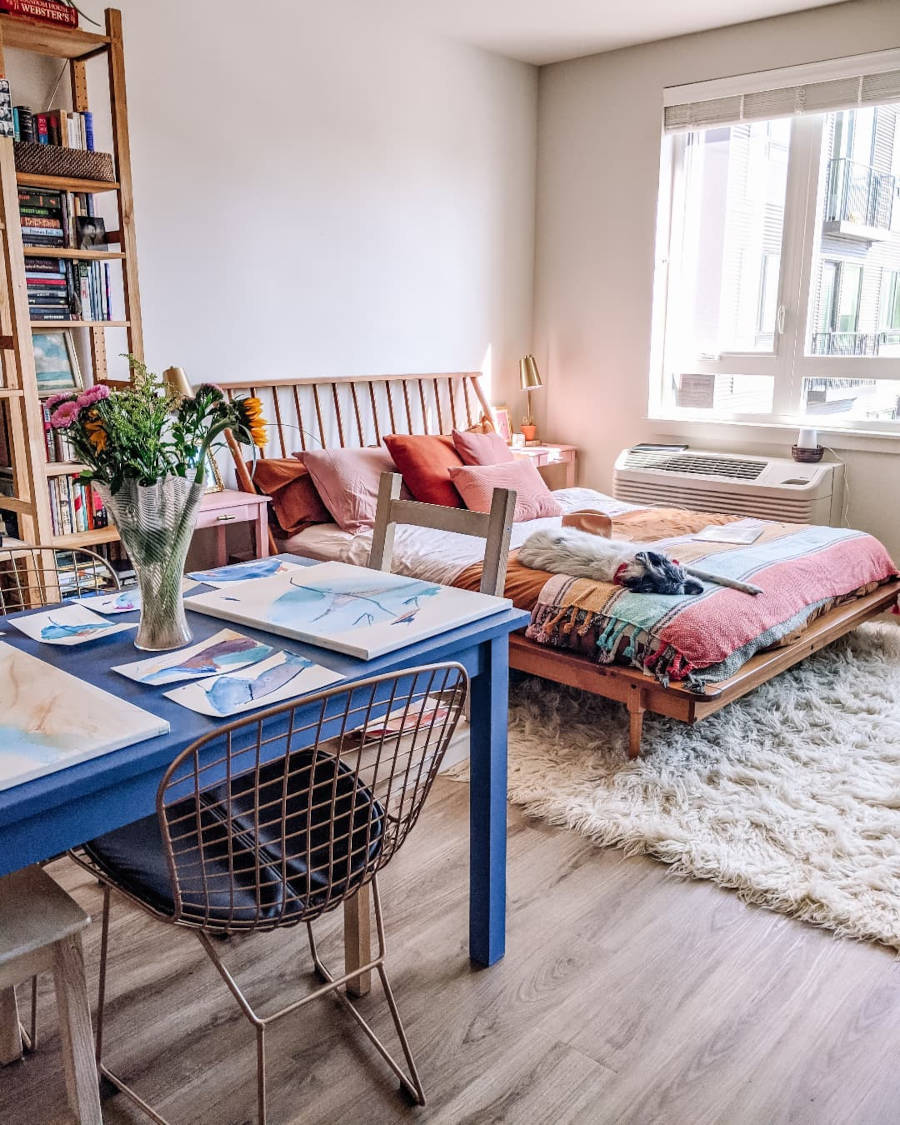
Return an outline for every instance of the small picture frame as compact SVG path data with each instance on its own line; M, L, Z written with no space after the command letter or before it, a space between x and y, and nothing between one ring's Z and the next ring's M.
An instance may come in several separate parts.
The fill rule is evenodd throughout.
M503 440L510 445L512 434L512 429L509 409L505 406L493 407L493 414L496 431Z
M97 216L76 216L76 231L78 248L82 250L103 248L109 244L104 219Z
M82 390L83 382L73 336L70 330L52 330L50 331L33 331L32 336L37 386L39 395L46 396L63 391Z
M212 451L209 451L207 455L207 469L206 478L207 484L205 490L206 494L220 493L226 489L218 466Z

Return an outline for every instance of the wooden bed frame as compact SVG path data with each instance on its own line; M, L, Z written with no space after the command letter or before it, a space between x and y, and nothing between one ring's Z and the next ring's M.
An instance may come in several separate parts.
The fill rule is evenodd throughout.
M380 375L330 379L285 379L262 384L228 388L229 394L250 391L262 399L273 431L268 448L274 456L286 457L305 449L377 445L387 433L446 434L453 428L469 428L491 412L477 372L453 372L422 375ZM649 711L693 723L715 712L897 603L900 581L895 579L862 598L835 608L816 620L794 643L753 656L735 675L697 692L677 683L666 687L648 674L620 665L600 665L584 656L537 644L517 633L510 638L510 667L624 703L629 713L629 757L639 756L644 714ZM229 441L240 489L256 492L237 442Z

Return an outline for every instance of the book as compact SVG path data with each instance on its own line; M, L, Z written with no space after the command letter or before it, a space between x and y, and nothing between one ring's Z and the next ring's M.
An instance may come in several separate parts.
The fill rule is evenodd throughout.
M20 140L23 142L32 143L36 140L34 125L33 115L29 107L25 106L18 106L17 112L19 123Z
M47 114L43 113L36 114L36 138L38 143L46 145L50 144L49 137L49 127Z
M78 14L76 9L57 0L0 0L0 12L4 12L14 16L24 17L47 23L72 27L78 27Z
M65 276L65 268L66 264L63 259L53 258L38 258L25 256L26 276L37 274L53 274L59 276Z
M710 525L692 537L694 540L707 542L746 545L754 543L762 534L763 528L759 525L750 525L731 524L727 525Z

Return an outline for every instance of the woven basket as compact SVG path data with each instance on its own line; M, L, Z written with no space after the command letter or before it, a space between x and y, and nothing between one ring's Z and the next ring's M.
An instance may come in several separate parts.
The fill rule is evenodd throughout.
M113 159L110 154L29 142L14 142L15 164L17 171L24 173L108 182L115 182Z

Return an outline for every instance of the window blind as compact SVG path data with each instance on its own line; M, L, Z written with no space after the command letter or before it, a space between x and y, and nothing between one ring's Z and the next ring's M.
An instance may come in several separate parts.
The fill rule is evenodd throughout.
M900 102L900 69L779 87L769 90L730 94L726 96L667 105L664 112L664 126L667 133L681 132L749 121L816 113L873 105Z

